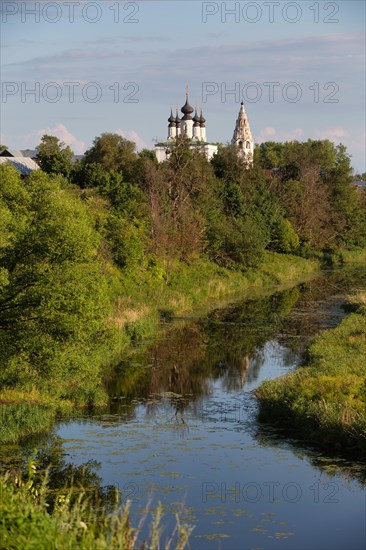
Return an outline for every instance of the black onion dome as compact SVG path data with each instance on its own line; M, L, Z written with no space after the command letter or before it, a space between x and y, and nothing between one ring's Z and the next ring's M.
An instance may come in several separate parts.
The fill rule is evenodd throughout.
M195 115L193 118L194 124L195 127L200 126L200 118L197 113L197 109L196 108Z
M203 126L205 124L206 120L203 116L202 111L201 109L200 122L201 126Z
M189 104L188 97L188 93L186 97L186 102L184 106L182 107L181 112L185 115L191 115L194 111L193 107Z
M169 118L168 117L169 126L171 127L175 125L176 124L176 120L174 116L173 115L172 111L171 109L171 114Z
M176 111L176 116L175 121L177 126L180 126L181 125L181 121L178 113L178 108Z
M188 97L187 97L185 105L182 107L181 112L186 115L187 114L192 114L194 111L193 107L189 104Z

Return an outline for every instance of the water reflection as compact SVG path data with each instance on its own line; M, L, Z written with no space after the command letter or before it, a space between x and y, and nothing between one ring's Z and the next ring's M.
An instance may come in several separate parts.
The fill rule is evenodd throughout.
M6 472L13 478L21 476L24 482L28 482L28 462L31 458L36 466L36 473L31 475L35 487L41 486L47 473L48 478L46 497L49 511L52 512L58 496L69 494L71 506L75 503L81 493L87 497L89 502L93 507L113 511L116 501L116 487L112 485L104 485L102 477L96 474L101 465L98 461L90 459L80 464L74 464L68 460L68 455L64 451L61 438L54 435L48 436L43 435L29 440L20 448L13 446L3 448L0 454L0 473ZM70 493L71 486L73 491Z
M322 329L336 326L344 313L345 295L355 284L362 285L365 280L364 269L330 272L324 276L294 288L262 298L238 303L224 309L216 310L201 320L194 322L175 321L165 336L146 350L137 349L120 364L106 384L112 399L111 412L133 418L134 400L156 396L147 403L147 411L152 414L156 409L158 395L172 393L170 402L178 415L188 406L192 407L206 397L212 394L214 382L220 380L222 387L229 392L241 390L247 385L252 389L255 381L259 380L261 368L265 359L265 343L270 342L277 347L284 368L293 368L300 360L312 337Z
M261 350L265 343L275 335L283 320L300 297L300 290L296 288L258 300L248 301L226 309L212 312L207 318L194 323L181 322L170 330L165 337L146 351L136 351L134 356L124 360L116 371L114 379L108 382L109 393L115 397L117 402L113 407L114 414L123 406L120 398L144 397L169 392L190 397L189 399L176 401L177 412L186 406L212 393L212 382L219 378L228 391L234 391L243 387L247 376L256 378L263 361Z

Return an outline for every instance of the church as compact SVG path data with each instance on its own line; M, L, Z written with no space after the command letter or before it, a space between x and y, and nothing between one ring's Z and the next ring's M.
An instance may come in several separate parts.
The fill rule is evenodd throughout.
M180 118L177 108L175 117L172 110L168 119L168 136L165 142L158 143L155 147L155 153L159 163L169 159L175 140L180 136L185 136L191 140L190 149L199 149L209 161L218 152L218 145L207 142L206 131L206 122L201 109L200 113L190 105L188 95L188 87L187 85L186 96L186 101L183 107L181 108L182 118ZM238 150L238 154L244 157L248 164L252 164L253 159L254 145L249 123L244 106L244 101L242 101L233 136L231 143L237 146Z

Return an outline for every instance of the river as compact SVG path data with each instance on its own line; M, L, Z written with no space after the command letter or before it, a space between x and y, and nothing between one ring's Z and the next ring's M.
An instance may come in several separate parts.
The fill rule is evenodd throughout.
M106 381L111 400L110 409L102 414L92 414L58 423L52 434L32 442L54 467L51 476L60 479L77 472L86 464L91 483L119 488L123 500L131 499L133 516L138 516L149 501L154 505L161 500L166 511L164 539L172 528L175 512L179 510L182 520L196 526L189 541L192 549L363 550L366 546L366 464L326 455L258 422L258 403L253 392L263 381L283 375L300 366L311 339L323 329L336 326L345 314L345 295L359 288L365 288L366 269L349 268L328 272L300 286L257 299L238 302L211 312L202 318L176 319L166 324L163 336L156 341L135 349ZM28 454L29 443L22 453Z

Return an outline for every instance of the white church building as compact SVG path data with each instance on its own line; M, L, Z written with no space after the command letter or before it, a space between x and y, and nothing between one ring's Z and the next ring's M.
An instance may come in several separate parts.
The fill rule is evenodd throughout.
M190 149L199 149L209 161L218 152L218 146L207 141L206 132L206 120L203 115L201 110L199 116L197 111L189 103L187 85L186 97L186 101L181 110L183 117L180 119L177 108L175 117L172 110L168 119L168 135L166 141L158 143L155 147L155 153L159 163L168 160L171 154L171 150L176 140L180 136L185 136L191 140ZM242 101L233 136L231 143L238 147L238 154L245 156L248 164L252 164L254 148L254 144L247 116L245 110L243 101Z
M238 147L238 154L244 157L247 163L251 165L253 162L254 144L248 119L245 109L244 105L244 101L242 100L240 109L231 143Z

